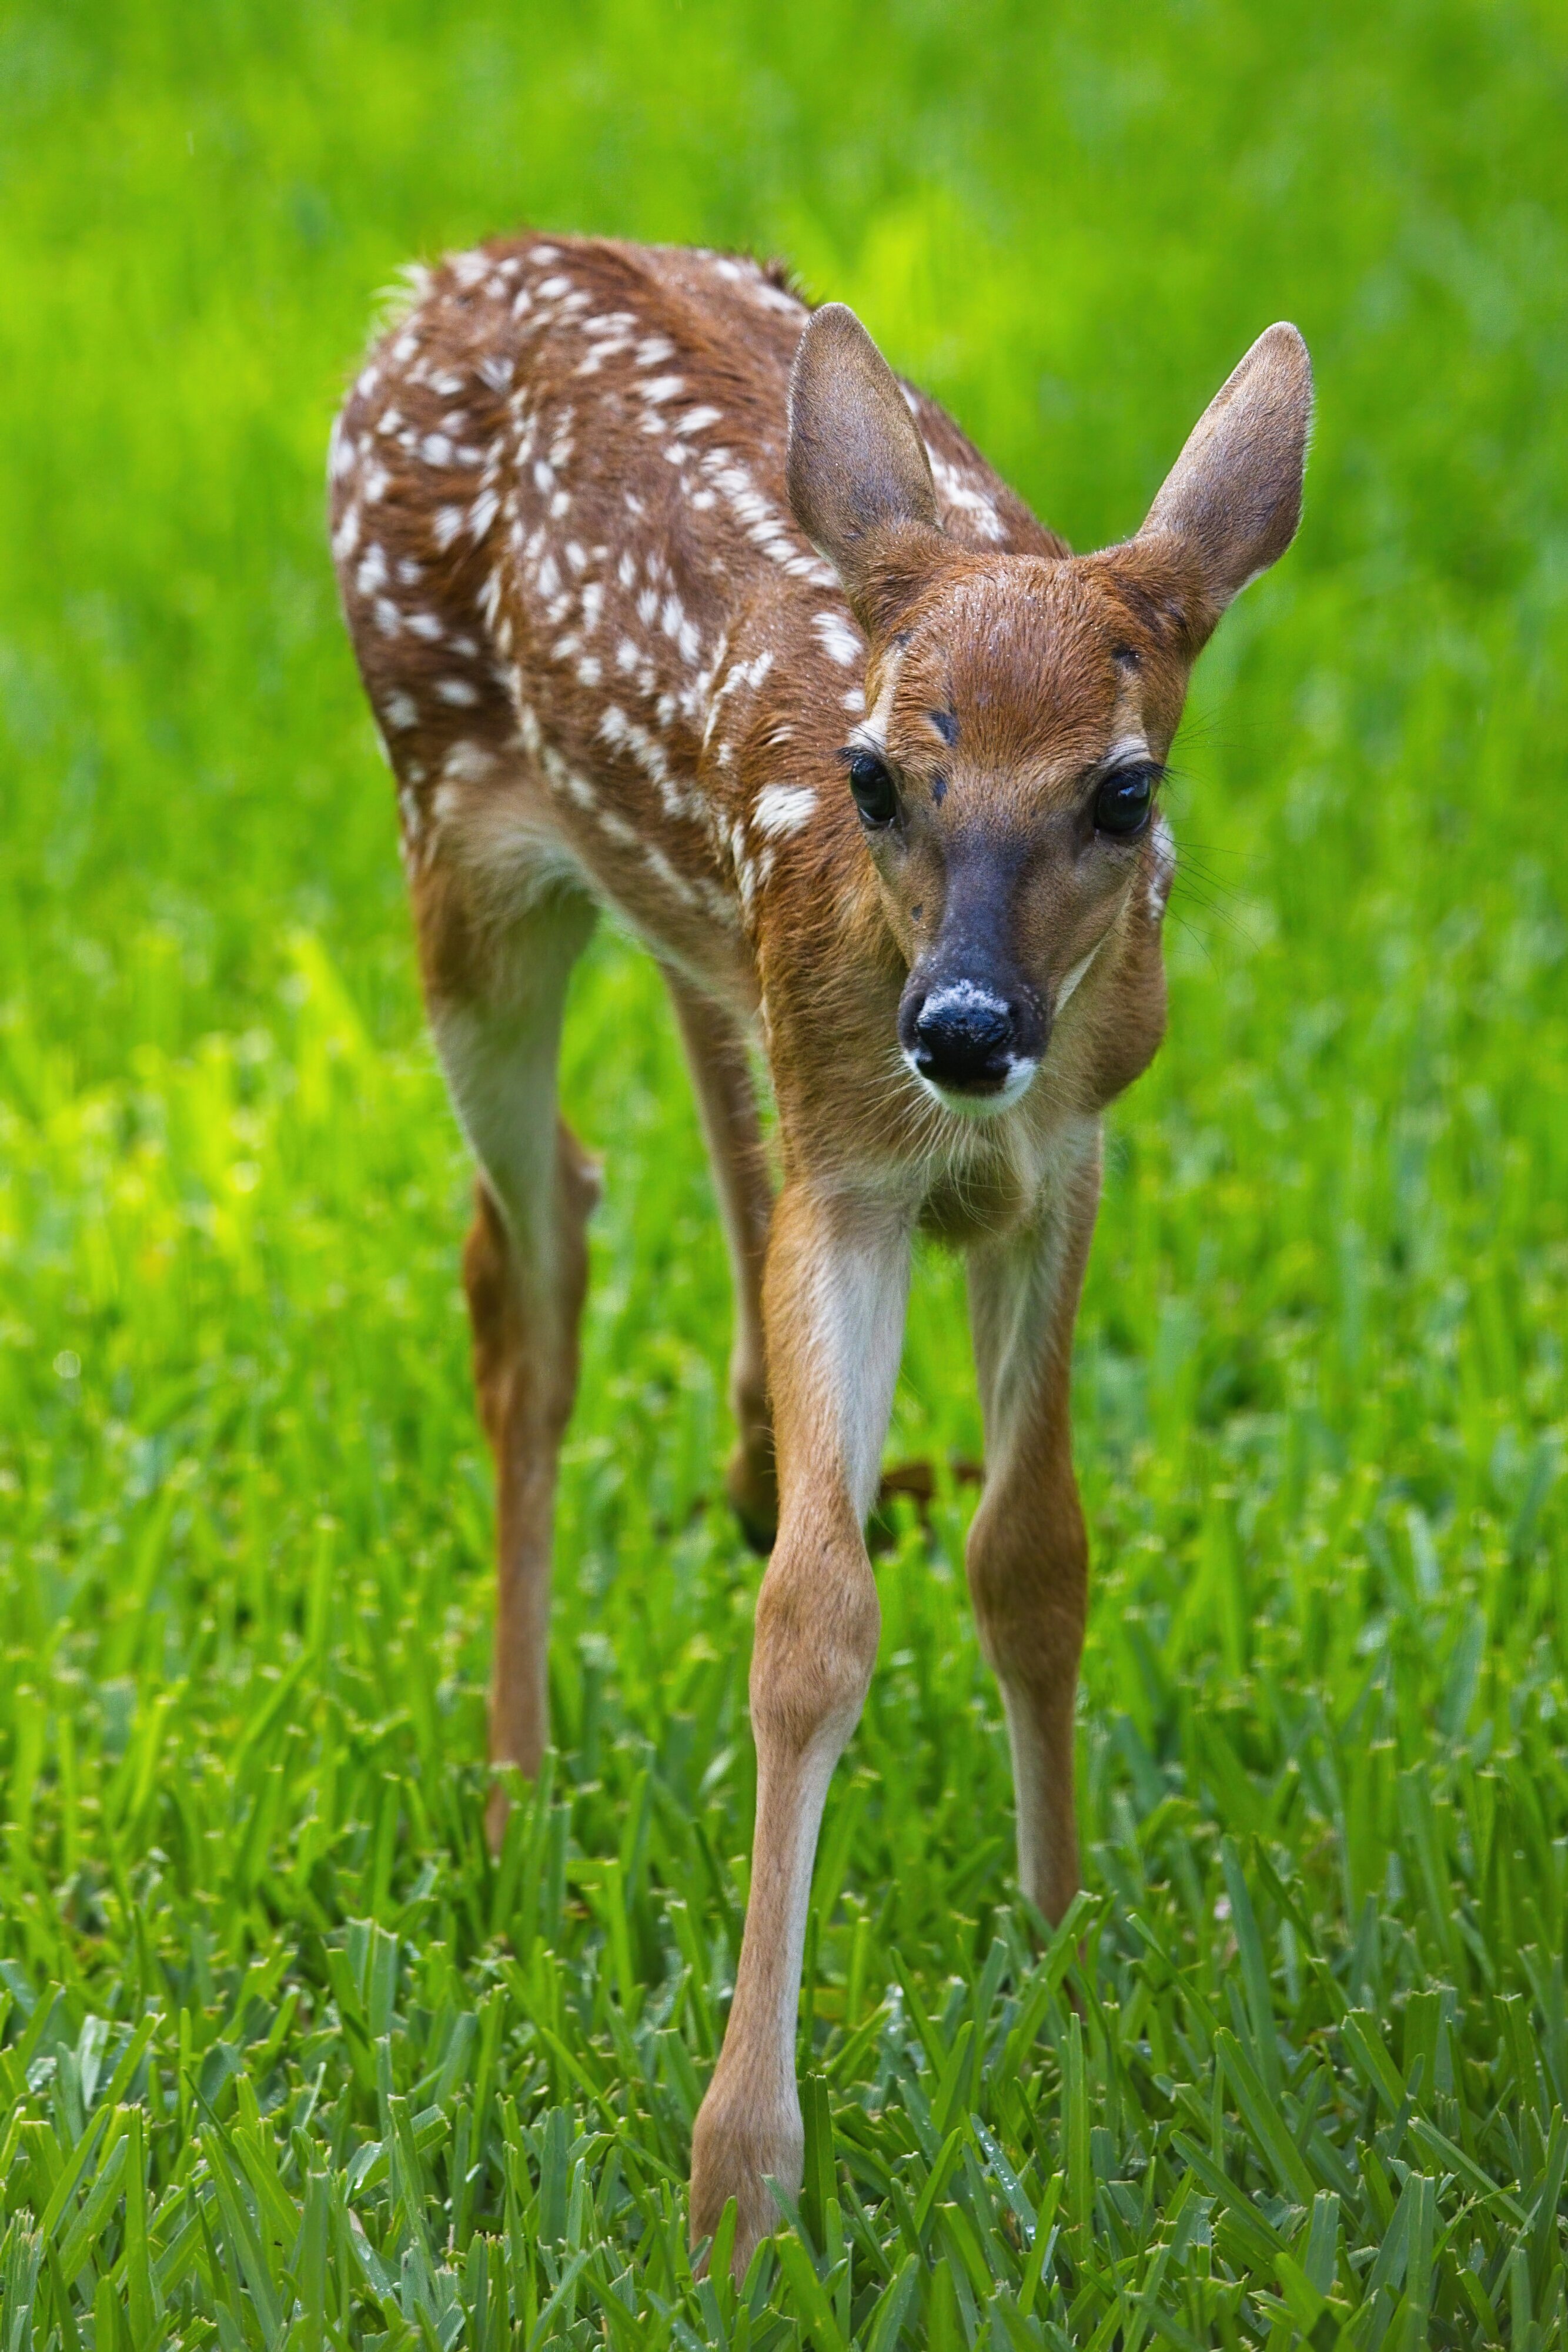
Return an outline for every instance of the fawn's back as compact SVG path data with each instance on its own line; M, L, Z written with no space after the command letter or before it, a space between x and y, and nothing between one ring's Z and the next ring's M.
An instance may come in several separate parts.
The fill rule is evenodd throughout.
M483 986L484 920L551 881L581 879L616 906L663 957L749 1012L758 1001L754 946L758 910L788 845L815 819L807 864L855 852L858 828L846 793L820 807L812 793L863 707L864 644L834 572L809 544L790 511L784 478L789 371L809 312L776 271L727 255L528 236L459 256L420 278L413 305L378 344L343 405L330 455L332 547L358 658L399 785L404 854L419 908L427 980L438 996ZM1059 550L936 404L909 391L955 542L978 549Z

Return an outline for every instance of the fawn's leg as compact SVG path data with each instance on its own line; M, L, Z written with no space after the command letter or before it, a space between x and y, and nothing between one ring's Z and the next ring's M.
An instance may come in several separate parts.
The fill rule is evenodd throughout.
M775 1208L764 1299L781 1499L778 1539L758 1597L749 1696L758 1761L758 1797L749 1900L733 2000L721 2056L694 2128L691 2227L696 2239L713 2232L731 2195L738 2201L734 2262L737 2277L778 2215L765 2176L796 2190L802 2176L802 2132L795 2074L797 2011L812 1866L824 1798L834 1765L858 1719L875 1658L881 1614L861 1527L874 1494L901 1347L910 1259L908 1230L882 1213L858 1212L789 1184Z
M517 928L503 965L507 984L459 1000L432 996L432 1025L455 1108L480 1165L476 1218L463 1255L476 1392L497 1481L497 1605L490 1712L490 1757L536 1777L549 1737L548 1668L549 1586L557 1454L576 1392L579 1322L587 1277L586 1221L600 1194L598 1171L556 1111L557 1066L562 1012L570 969L591 928L592 913L580 898L557 898L536 906ZM492 1843L499 1843L507 1809L500 1787L491 1795L487 1821Z
M1015 1771L1019 1879L1024 1893L1052 1923L1061 1916L1079 1886L1073 1785L1074 1705L1086 1611L1087 1545L1071 1453L1070 1383L1072 1330L1098 1197L1098 1133L1061 1171L1033 1227L1020 1234L974 1249L969 1268L971 1318L988 1441L988 1475L968 1541L967 1565L982 1649L1001 1686Z
M722 1006L666 968L666 976L694 1081L731 1265L736 1319L729 1370L729 1398L739 1434L727 1474L727 1491L748 1540L761 1551L769 1549L778 1522L778 1496L772 1432L768 1402L761 1290L772 1207L772 1192L744 1029Z

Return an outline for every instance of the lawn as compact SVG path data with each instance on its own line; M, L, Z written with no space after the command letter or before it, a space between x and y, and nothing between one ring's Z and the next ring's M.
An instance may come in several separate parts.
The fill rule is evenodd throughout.
M1568 2345L1568 32L1549 0L1207 0L543 6L352 0L12 0L0 37L0 2301L3 2352L204 2346L781 2349ZM1076 546L1129 531L1209 393L1271 318L1295 318L1314 351L1321 404L1301 539L1204 656L1177 754L1169 1043L1110 1123L1107 1186L1078 1339L1075 1426L1095 1580L1079 1734L1086 1894L1050 1943L1016 1907L1005 1735L963 1595L964 1460L980 1450L956 1267L922 1262L889 1455L936 1465L929 1513L898 1504L879 1558L884 1654L825 1816L799 2029L809 2139L805 2195L742 2289L693 2279L683 2204L691 2120L720 2038L744 1904L754 1775L744 1697L757 1569L723 1507L725 1268L685 1077L652 968L606 929L577 982L565 1074L569 1115L609 1167L561 1505L551 1671L559 1750L493 1864L481 1839L491 1510L457 1279L468 1173L421 1026L389 793L337 614L321 528L326 431L381 292L404 263L519 220L781 252L814 294L845 297Z

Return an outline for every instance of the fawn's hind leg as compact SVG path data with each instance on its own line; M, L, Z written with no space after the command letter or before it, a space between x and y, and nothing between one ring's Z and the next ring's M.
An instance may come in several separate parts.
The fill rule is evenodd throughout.
M1019 1879L1023 1892L1050 1922L1059 1921L1080 1885L1072 1776L1075 1699L1087 1605L1088 1545L1071 1455L1070 1391L1073 1326L1098 1198L1100 1165L1096 1133L1061 1169L1037 1223L1020 1234L979 1244L969 1256L971 1320L987 1436L987 1480L968 1539L967 1567L981 1647L1001 1686L1014 1769Z
M426 954L432 1026L455 1108L479 1164L476 1218L463 1255L478 1406L496 1465L497 1493L497 1598L490 1717L490 1759L536 1777L549 1737L548 1641L550 1559L557 1456L574 1399L578 1370L578 1329L587 1278L586 1223L600 1193L599 1171L556 1111L557 1069L562 1013L570 970L592 927L592 908L580 895L557 892L537 902L509 928L503 952L485 956L483 986L458 993L443 990ZM507 1813L505 1793L497 1787L486 1815L491 1842L498 1844Z
M773 1197L746 1037L740 1024L725 1008L667 968L665 977L680 1025L710 1159L730 1263L735 1303L735 1324L729 1370L729 1398L739 1434L727 1474L727 1491L748 1540L760 1552L770 1550L778 1519L778 1492L765 1362L762 1287Z

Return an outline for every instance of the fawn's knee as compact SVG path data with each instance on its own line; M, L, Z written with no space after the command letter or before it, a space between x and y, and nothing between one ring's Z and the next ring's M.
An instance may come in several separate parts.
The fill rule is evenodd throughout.
M751 1712L757 1738L786 1754L800 1754L831 1730L847 1738L861 1712L875 1663L881 1626L879 1601L868 1557L857 1528L831 1537L794 1532L779 1538L758 1597L750 1691Z

